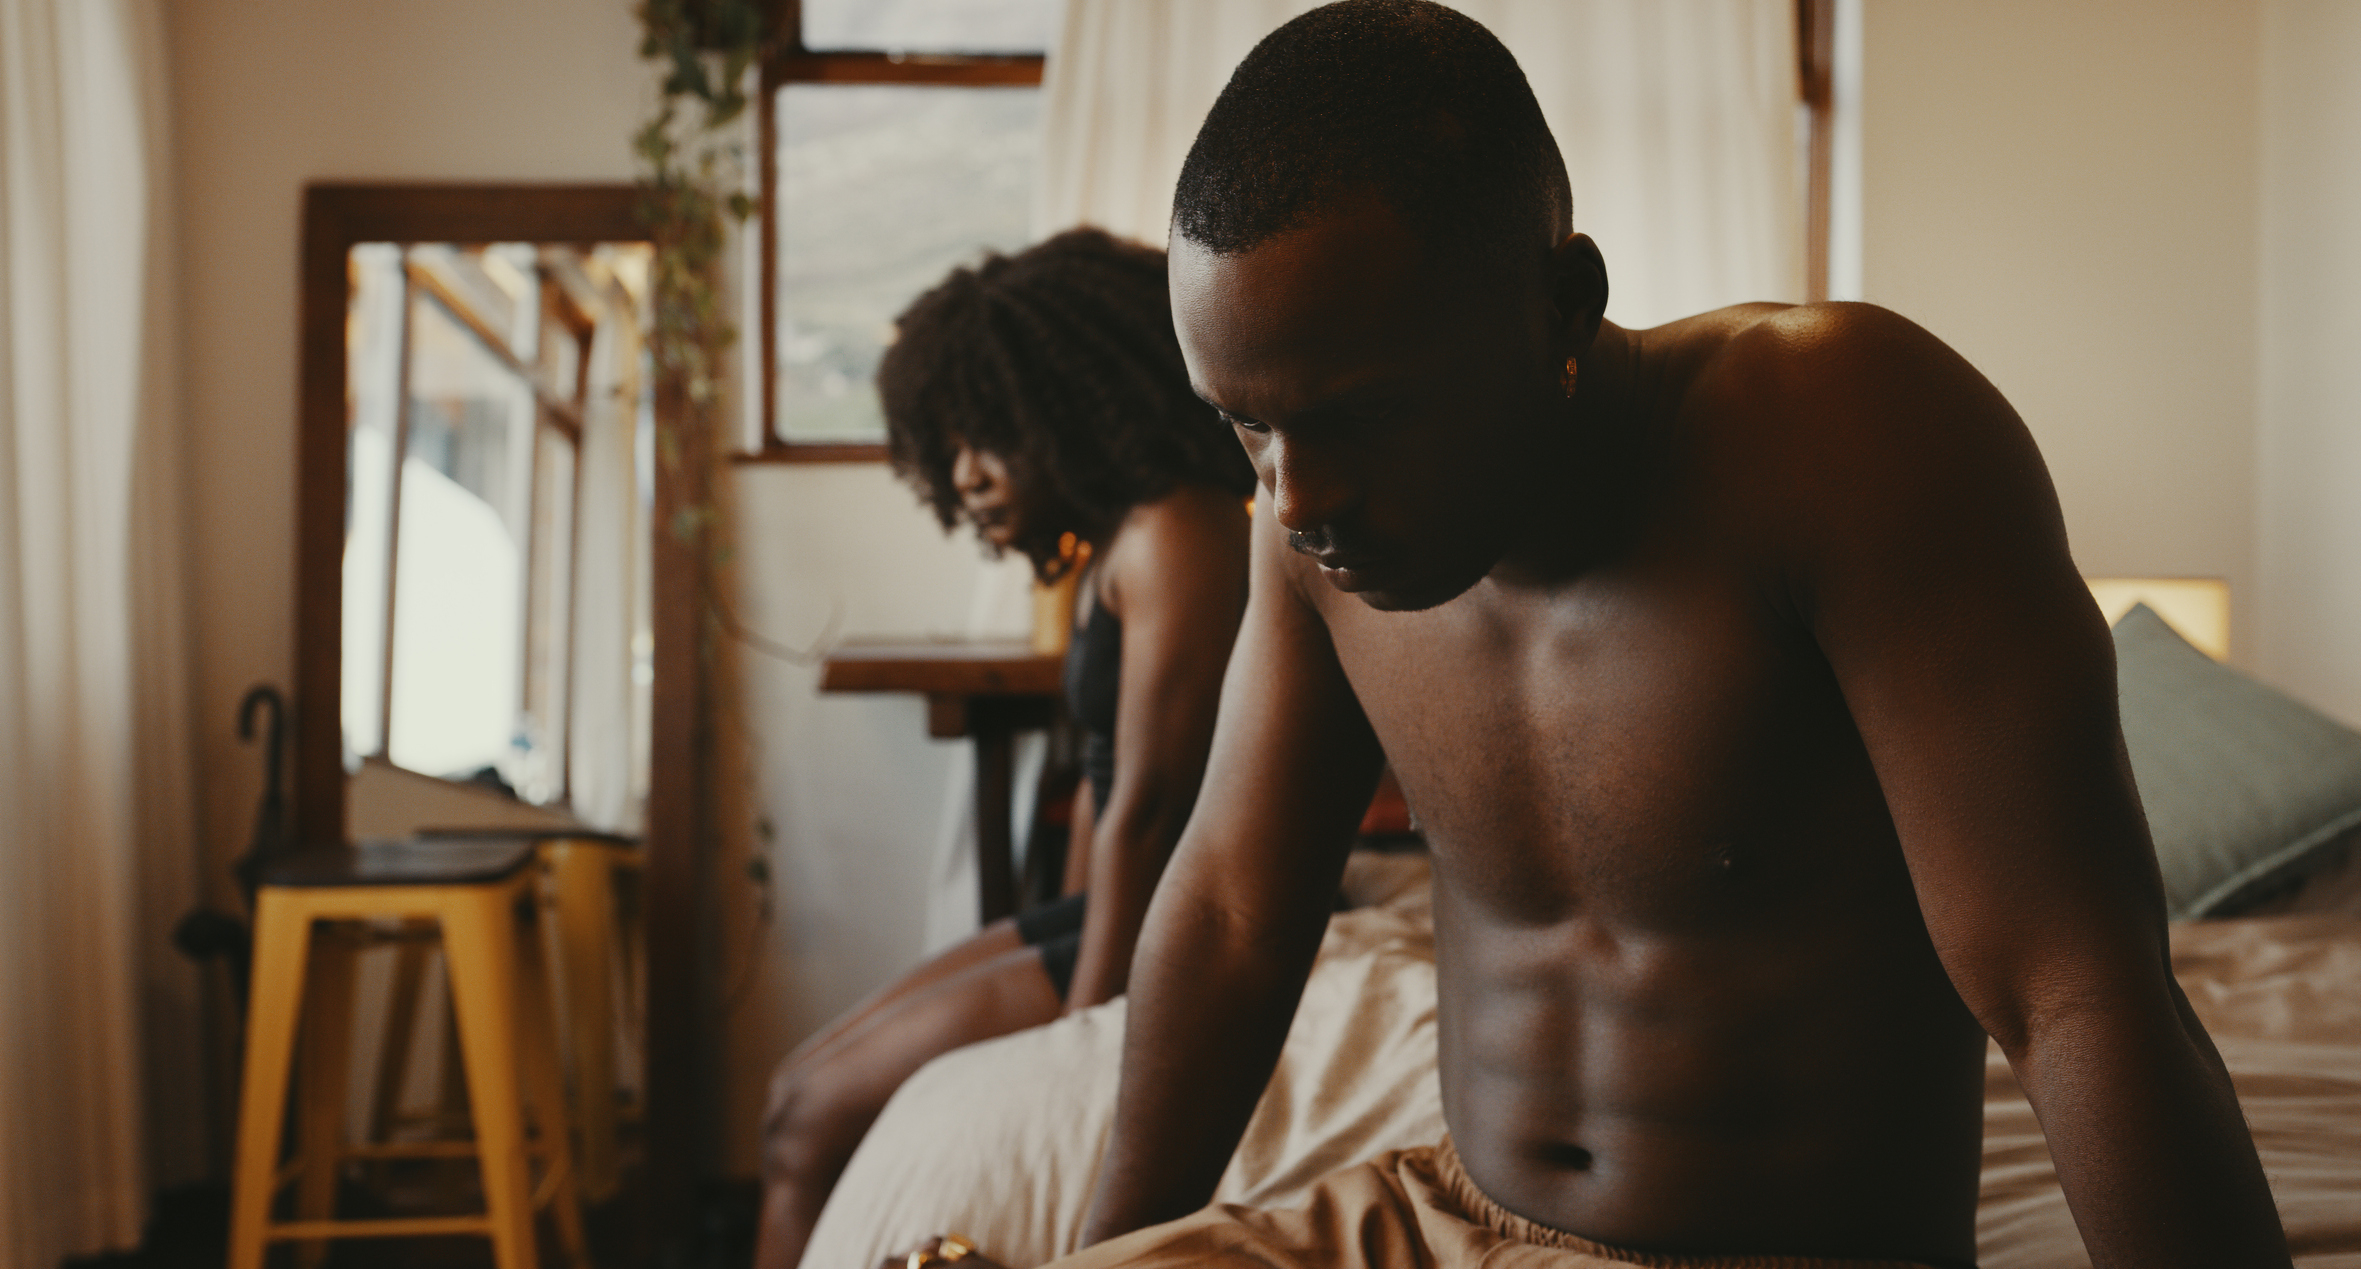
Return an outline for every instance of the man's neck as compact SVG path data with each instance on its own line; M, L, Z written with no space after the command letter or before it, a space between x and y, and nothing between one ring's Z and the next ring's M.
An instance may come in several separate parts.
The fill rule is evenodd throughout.
M1576 428L1590 432L1621 431L1633 426L1642 407L1640 362L1641 344L1638 335L1603 319L1589 348L1577 361L1577 388L1568 410Z
M1620 327L1603 320L1589 350L1577 360L1576 394L1566 403L1559 433L1545 439L1544 461L1535 466L1550 474L1531 495L1535 509L1517 539L1487 576L1490 583L1513 590L1555 588L1592 569L1622 550L1653 485L1650 410L1639 338Z

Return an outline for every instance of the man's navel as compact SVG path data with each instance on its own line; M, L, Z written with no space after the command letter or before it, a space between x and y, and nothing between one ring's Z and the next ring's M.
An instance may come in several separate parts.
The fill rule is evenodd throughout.
M1537 1142L1530 1147L1530 1152L1535 1161L1543 1166L1565 1170L1588 1170L1593 1165L1593 1156L1591 1151L1569 1142Z

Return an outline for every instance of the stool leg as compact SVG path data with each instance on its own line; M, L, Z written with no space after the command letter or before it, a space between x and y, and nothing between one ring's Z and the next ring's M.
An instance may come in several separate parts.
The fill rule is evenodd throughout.
M472 1132L473 1112L468 1099L464 1060L461 1049L461 1030L451 985L449 951L445 946L435 960L442 976L441 1035L436 1108L433 1115L433 1135L444 1139ZM475 1197L466 1193L462 1177L456 1169L439 1170L433 1192L442 1207L455 1207Z
M563 1066L558 1046L554 997L539 929L527 929L519 940L519 983L522 1000L521 1030L531 1100L546 1159L545 1179L552 1195L553 1213L562 1244L571 1264L585 1263L584 1238L573 1164L574 1147Z
M306 964L309 918L298 900L272 888L264 888L259 897L234 1184L229 1269L261 1269L275 1181L287 1091Z
M615 965L619 936L611 847L560 841L552 849L556 901L557 975L563 990L565 1034L575 1073L575 1111L580 1137L580 1188L585 1198L595 1202L612 1194L618 1185L614 1002Z
M395 962L388 998L387 1020L381 1045L370 1119L371 1140L380 1143L392 1140L410 1073L410 1059L414 1041L428 955L427 946L411 937L394 947ZM405 922L405 934L421 923L431 929L431 923Z
M352 1044L354 983L357 958L354 933L347 923L331 922L318 927L313 939L303 1009L303 1054L300 1078L298 1136L301 1171L297 1186L297 1215L305 1221L332 1219L345 1130L345 1109ZM300 1249L299 1262L305 1269L315 1269L327 1251L326 1240L307 1240Z
M500 1269L537 1269L529 1168L526 1154L515 1023L518 1019L517 936L513 907L518 892L507 888L490 889L453 905L445 915L444 942L449 983L456 1011L496 1267Z

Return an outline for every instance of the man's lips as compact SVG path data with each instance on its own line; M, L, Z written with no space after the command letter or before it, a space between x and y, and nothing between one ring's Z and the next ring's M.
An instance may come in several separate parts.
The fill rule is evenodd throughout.
M1399 563L1393 556L1372 553L1319 552L1309 554L1309 558L1320 568L1324 578L1337 589L1349 593L1367 589L1381 581Z

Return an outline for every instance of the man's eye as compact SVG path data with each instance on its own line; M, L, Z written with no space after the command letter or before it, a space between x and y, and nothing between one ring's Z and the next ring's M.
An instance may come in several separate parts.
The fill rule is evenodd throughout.
M1261 422L1233 415L1226 412L1221 412L1222 420L1237 429L1245 432L1259 434L1267 432L1267 426Z

